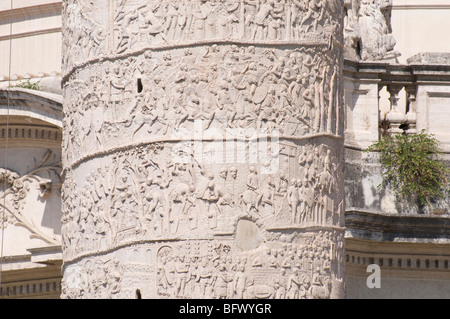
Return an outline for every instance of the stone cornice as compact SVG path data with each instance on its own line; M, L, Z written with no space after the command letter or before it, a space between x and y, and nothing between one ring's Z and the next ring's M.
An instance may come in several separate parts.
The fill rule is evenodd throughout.
M345 215L346 217L346 236L350 238L369 240L379 242L399 242L422 243L450 243L450 216L446 215L439 216L437 215L395 215L385 214L381 212L373 212L365 211L355 208L347 208Z
M55 148L60 148L62 140L62 134L61 129L57 127L34 125L26 125L22 124L18 125L0 125L0 146L5 147L5 139L8 135L8 147L12 148L17 147L32 147Z
M62 6L62 1L50 1L50 2L29 6L24 6L16 7L11 10L10 8L0 11L0 21L4 22L9 21L13 21L19 19L28 19L34 16L38 15L61 14Z
M37 118L47 122L58 127L62 128L62 96L45 92L16 88L9 89L0 89L0 116L9 115L23 115Z
M57 33L61 32L61 27L54 27L56 28L51 28L42 30L32 31L20 33L13 34L12 36L7 35L3 36L0 36L0 41L9 40L10 38L14 39L21 38L38 35L53 33Z
M435 84L450 85L450 65L446 63L441 63L436 62L432 64L410 62L412 63L407 65L399 64L392 64L385 62L364 62L348 60L344 60L344 76L348 78L352 78L368 80L378 82L382 85L393 85L428 84Z

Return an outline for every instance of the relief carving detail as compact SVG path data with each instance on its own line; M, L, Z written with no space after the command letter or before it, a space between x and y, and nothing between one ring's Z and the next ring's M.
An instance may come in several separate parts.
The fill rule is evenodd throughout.
M65 298L141 296L156 298L334 298L343 296L343 165L343 142L342 29L343 5L336 0L144 1L72 0L64 3L64 14L70 16L63 31L65 49L63 82L65 105L63 151L64 177L63 194L63 256L65 263ZM89 30L97 24L103 26L95 32Z

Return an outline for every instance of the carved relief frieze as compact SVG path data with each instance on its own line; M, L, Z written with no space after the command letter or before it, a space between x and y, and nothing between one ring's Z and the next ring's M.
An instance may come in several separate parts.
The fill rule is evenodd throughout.
M80 76L86 74L86 82L72 81L66 89L72 93L66 95L66 133L63 148L68 149L78 148L79 159L65 151L67 164L75 162L84 156L120 145L136 142L192 136L200 123L202 131L225 135L233 131L252 130L263 133L275 130L280 136L297 137L312 134L342 135L338 120L342 105L339 87L337 67L330 67L341 59L320 48L303 48L283 51L265 48L228 46L218 46L184 49L171 52L147 52L142 56L122 59L113 64L107 61L80 71Z
M315 235L311 234L285 236L286 241L264 245L257 249L249 252L238 251L230 242L215 241L211 242L177 246L173 245L161 247L158 252L157 259L157 298L183 298L194 295L200 298L229 299L296 299L329 298L331 294L331 282L343 279L332 276L331 269L334 265L334 258L342 253L330 248L333 242L329 238L336 235L331 232L325 232Z
M122 290L122 280L124 272L123 265L119 259L114 257L108 258L91 258L83 261L82 266L77 265L68 271L69 275L63 278L62 287L62 297L66 299L90 299L94 298L103 299L115 299Z
M29 204L36 200L33 195L37 193L38 199L43 202L47 201L52 192L58 192L61 185L60 175L61 169L60 156L49 149L40 161L35 161L35 166L27 173L22 175L6 168L0 168L0 208L5 210L4 219L3 224L5 228L13 225L23 227L30 232L30 238L37 238L47 243L56 245L60 243L60 239L58 235L44 230L37 224L33 217L34 209L30 209Z
M235 163L226 162L210 164L198 161L192 153L182 161L174 155L179 144L156 143L119 152L101 161L105 163L89 173L79 185L72 180L70 170L66 175L65 188L62 201L71 205L63 208L65 233L64 241L70 249L65 250L70 258L96 251L108 251L121 243L135 241L211 235L219 233L233 233L239 220L244 218L256 223L261 230L272 227L281 228L341 225L343 213L343 194L339 187L343 177L342 166L336 164L343 155L331 145L308 143L297 146L285 145L279 153L279 168L270 174L254 165L240 165L238 169Z
M94 270L104 271L100 276L91 274L82 282L83 291L66 291L65 296L103 297L113 285L118 296L143 295L153 298L326 298L342 295L343 221L343 145L341 64L343 60L341 28L342 6L338 1L311 0L169 1L72 1L64 4L64 11L88 29L100 21L103 28L82 40L73 32L83 32L83 27L68 26L64 33L67 43L63 81L65 100L63 155L64 170L63 207L63 257L66 265L65 279ZM106 274L116 258L120 263L121 283L110 284ZM152 262L135 262L133 252L138 246L148 249ZM75 44L86 40L89 51ZM87 282L97 282L92 288Z
M98 1L92 9L92 4L86 1L73 1L64 2L63 10L70 18L66 22L64 38L70 38L74 41L65 41L65 69L69 71L74 65L110 54L118 55L144 49L190 45L198 43L224 42L272 44L271 45L291 43L306 45L327 44L335 40L342 42L340 30L340 19L342 8L338 0L297 0L291 1L269 0L209 1L203 0L181 1L149 1L145 3L138 1Z
M66 271L69 275L63 280L63 298L120 298L120 294L132 295L135 290L145 293L147 298L165 298L236 299L324 299L332 297L336 293L332 285L343 286L343 270L339 266L344 257L343 247L336 244L344 234L340 231L329 230L316 232L273 233L277 240L265 242L253 250L241 250L230 237L222 239L176 241L168 243L153 243L137 245L118 252L112 252L101 256L91 257L70 266ZM136 280L140 273L145 274L142 281ZM125 254L129 256L128 261L120 261Z

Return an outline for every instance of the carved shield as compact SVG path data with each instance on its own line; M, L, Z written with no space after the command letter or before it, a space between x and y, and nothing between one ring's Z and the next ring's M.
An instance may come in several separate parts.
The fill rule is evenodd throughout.
M253 102L256 104L259 104L263 102L266 97L268 93L268 91L267 86L263 85L263 86L258 87L255 91L253 98Z

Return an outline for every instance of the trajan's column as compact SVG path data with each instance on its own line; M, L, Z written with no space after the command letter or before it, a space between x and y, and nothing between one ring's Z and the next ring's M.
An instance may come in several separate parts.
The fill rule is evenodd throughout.
M63 150L63 298L345 298L344 277L343 98L342 74L343 50L343 3L337 0L164 0L69 0L63 2L63 44L64 131Z

